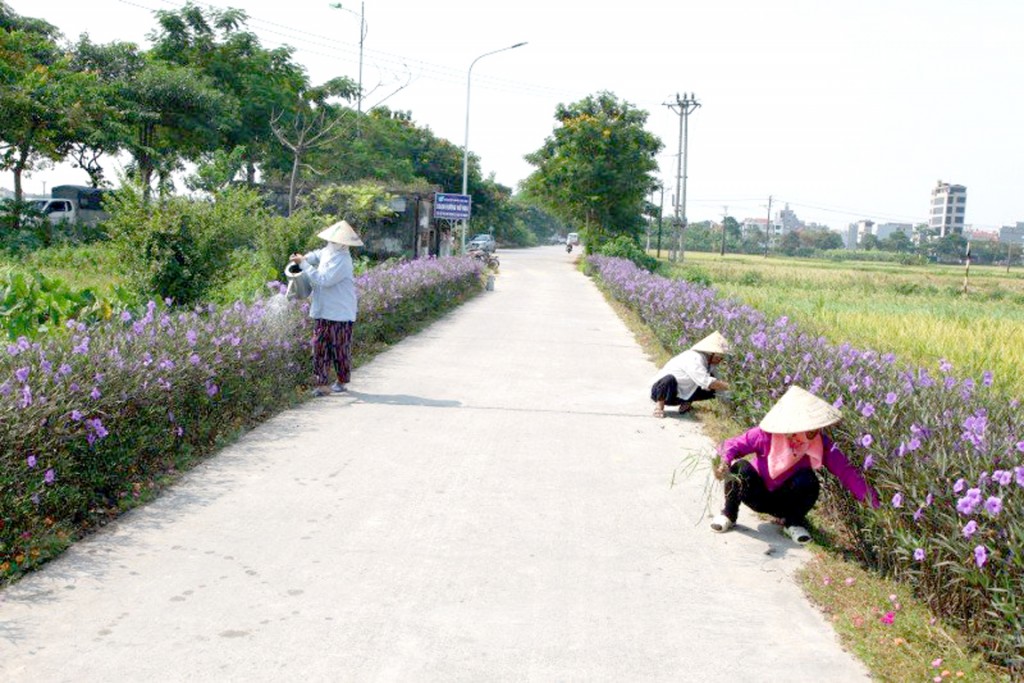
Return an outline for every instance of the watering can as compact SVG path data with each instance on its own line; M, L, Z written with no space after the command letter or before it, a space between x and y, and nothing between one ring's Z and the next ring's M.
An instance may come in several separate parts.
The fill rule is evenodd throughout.
M303 272L299 265L290 261L284 269L284 273L287 280L286 299L291 300L300 300L308 298L312 292L312 284L307 274Z

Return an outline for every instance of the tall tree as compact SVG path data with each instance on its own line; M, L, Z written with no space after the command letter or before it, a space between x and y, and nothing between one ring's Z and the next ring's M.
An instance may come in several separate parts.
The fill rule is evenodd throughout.
M76 73L70 67L70 61L56 42L60 35L55 27L40 20L20 18L5 5L0 5L0 169L13 172L16 204L23 199L22 177L26 173L61 159L78 133L80 123L86 116L95 79L88 74Z
M643 230L643 208L645 197L658 185L653 173L657 168L656 155L662 147L661 140L644 129L648 114L608 92L600 92L571 105L559 105L554 116L559 125L540 149L526 156L526 160L537 168L524 182L524 190L555 214L572 224L582 226L588 251L594 249L621 233L637 239Z
M214 8L203 10L190 2L178 10L157 12L159 28L151 36L154 42L151 55L161 60L192 68L205 75L221 92L229 94L237 101L237 116L222 129L221 154L235 154L234 150L240 147L247 183L254 184L259 165L265 161L275 140L271 122L275 113L287 109L309 85L303 68L292 61L293 49L286 46L271 50L264 49L256 35L243 29L248 18L246 12L236 9L221 10Z

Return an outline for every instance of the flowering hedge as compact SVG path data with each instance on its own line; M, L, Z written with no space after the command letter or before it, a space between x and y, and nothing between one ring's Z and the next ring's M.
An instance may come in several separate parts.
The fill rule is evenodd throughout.
M211 452L221 439L297 400L297 388L311 376L309 304L291 304L284 300L282 283L269 283L275 294L250 305L236 304L221 310L211 306L179 312L152 302L136 315L129 313L90 327L74 320L67 323L69 333L34 342L23 338L0 349L0 570L0 583L50 558L83 530L103 521L159 486L161 480ZM370 270L356 279L360 300L354 339L355 352L392 341L482 289L480 263L467 257L394 264Z
M1024 422L1019 401L990 390L992 375L986 372L979 380L958 376L948 362L940 362L938 373L902 363L892 354L834 344L804 333L786 317L772 320L753 308L718 296L712 288L653 275L627 261L594 256L587 265L611 295L637 313L668 349L684 349L717 328L731 341L734 353L723 368L733 389L735 418L743 424L755 424L790 384L796 383L828 400L844 411L845 420L830 431L835 440L879 491L884 504L876 511L857 503L827 477L817 512L828 518L866 564L908 582L941 615L957 620L980 648L1002 664L1024 674Z

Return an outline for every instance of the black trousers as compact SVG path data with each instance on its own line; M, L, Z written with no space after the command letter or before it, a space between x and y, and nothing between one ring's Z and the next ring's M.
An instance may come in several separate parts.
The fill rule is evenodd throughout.
M676 378L672 375L666 375L655 382L651 390L651 400L654 401L664 400L666 405L673 406L680 405L684 401L678 397L678 384ZM715 397L715 392L698 387L695 393L685 402L690 403L711 399Z
M737 518L740 504L744 503L754 511L781 518L786 526L806 524L805 518L816 502L820 491L820 486L816 473L811 469L803 469L794 474L774 491L769 491L755 467L748 460L738 460L733 463L725 483L725 506L722 513L735 523Z

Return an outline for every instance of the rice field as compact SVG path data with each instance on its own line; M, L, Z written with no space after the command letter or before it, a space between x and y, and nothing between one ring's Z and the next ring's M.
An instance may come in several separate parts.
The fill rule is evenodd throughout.
M957 372L980 379L985 371L993 372L995 386L1019 398L1024 394L1024 271L995 267L970 267L967 292L963 294L964 268L949 266L903 266L895 264L835 262L819 260L715 254L688 252L683 263L674 265L672 276L705 280L722 293L759 309L773 317L788 316L808 331L825 337L833 343L851 342L855 347L894 353L905 362L936 368L942 359L952 363Z

